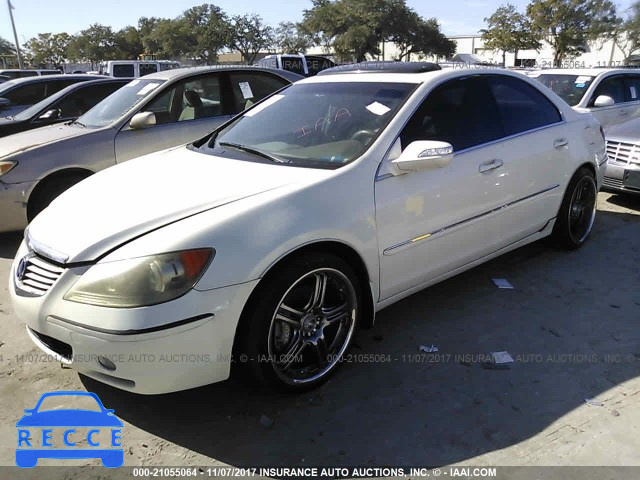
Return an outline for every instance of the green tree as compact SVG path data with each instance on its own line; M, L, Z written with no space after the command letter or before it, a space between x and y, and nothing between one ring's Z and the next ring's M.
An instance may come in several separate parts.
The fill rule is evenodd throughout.
M300 29L298 25L292 22L281 22L275 32L275 38L276 44L280 52L285 53L305 53L314 44L311 36L304 31Z
M533 31L542 38L547 39L554 50L554 65L561 66L563 59L573 57L580 53L585 51L588 41L600 38L605 34L614 30L618 21L615 5L609 0L533 0L527 7L527 14L530 19Z
M102 25L96 23L73 37L69 45L69 57L79 60L89 61L93 64L101 61L108 60L117 59L118 53L115 44L115 35L111 27Z
M437 57L449 58L455 53L456 47L455 42L451 41L441 32L439 24L435 18L424 20L418 14L413 11L409 10L399 17L392 25L391 33L388 39L394 42L398 51L397 60L409 60L412 54L433 55Z
M114 38L114 45L118 59L137 59L139 55L143 53L144 49L138 29L132 26L128 26L115 33Z
M41 33L36 37L30 39L25 44L29 61L32 65L43 67L52 66L59 69L68 57L68 48L72 37L66 33L53 34L51 33Z
M610 37L623 53L626 59L640 49L640 1L636 1L628 8L626 18L618 18L616 27L611 33Z
M11 55L15 55L15 48L13 44L9 41L1 37L0 38L0 55L7 56Z
M244 61L248 64L253 64L259 52L273 46L275 42L275 36L273 28L265 24L260 16L255 14L247 14L243 15L234 16L231 21L231 32L228 46L233 50L240 52Z
M519 50L532 49L537 50L541 48L540 39L540 32L532 30L531 24L527 17L519 12L516 7L510 4L500 6L490 17L483 19L487 24L487 28L481 31L485 47L495 51L502 51L502 63L505 67L507 52L512 52L516 54Z
M200 63L209 64L216 62L218 57L218 52L230 42L230 35L231 29L226 14L218 7L212 4L203 4L186 10L180 18L176 20L178 29L177 34L180 38L182 54L194 59Z

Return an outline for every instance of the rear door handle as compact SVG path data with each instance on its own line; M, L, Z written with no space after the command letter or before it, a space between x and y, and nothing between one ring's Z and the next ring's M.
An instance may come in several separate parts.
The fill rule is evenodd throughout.
M483 173L494 170L501 167L503 165L503 161L496 159L492 160L492 161L480 164L479 169L479 173Z
M568 145L568 140L565 138L559 138L555 140L554 141L554 148L560 148Z

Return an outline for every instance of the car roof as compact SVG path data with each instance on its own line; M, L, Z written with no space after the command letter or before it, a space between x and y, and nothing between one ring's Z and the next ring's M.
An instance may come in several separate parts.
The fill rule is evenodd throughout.
M561 74L570 75L595 76L612 73L640 73L640 69L636 68L581 68L569 69L557 68L555 69L545 69L534 72L538 75L548 74L563 75Z
M273 73L290 81L296 81L305 77L285 70L268 68L254 66L224 65L218 66L192 67L185 67L176 69L172 69L146 75L140 78L148 79L163 80L174 80L188 77L195 74L219 71L260 71Z
M367 72L376 73L421 73L441 70L440 66L434 63L428 62L406 62L384 61L369 61L353 64L341 65L322 70L318 75L327 75L349 73L363 73Z
M35 76L19 78L11 79L12 85L17 85L25 83L40 82L44 82L54 80L59 80L80 79L84 80L88 78L86 74L52 74L54 75ZM104 76L98 76L98 78L111 78Z

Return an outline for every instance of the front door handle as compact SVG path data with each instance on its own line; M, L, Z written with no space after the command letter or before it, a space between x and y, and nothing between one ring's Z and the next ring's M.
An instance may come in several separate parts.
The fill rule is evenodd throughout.
M480 164L479 169L479 173L483 173L494 170L501 167L503 165L503 161L496 159L492 160L492 161Z
M565 138L559 138L555 140L553 145L555 149L561 148L568 145L568 140Z

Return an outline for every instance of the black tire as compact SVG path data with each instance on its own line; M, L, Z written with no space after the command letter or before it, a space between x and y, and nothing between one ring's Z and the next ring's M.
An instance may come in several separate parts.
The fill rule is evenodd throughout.
M235 360L238 366L262 384L275 389L292 392L306 391L325 382L342 363L339 359L350 347L356 332L364 299L358 278L353 269L342 259L332 254L314 253L305 256L295 257L265 279L248 311L244 315L239 329ZM318 287L325 293L318 293ZM321 303L313 301L321 298Z
M42 211L57 197L72 186L87 178L87 175L81 175L75 174L73 175L62 176L45 181L46 183L39 185L29 200L27 211L28 222L30 222Z
M561 204L551 236L552 241L558 246L571 250L581 247L586 241L591 231L595 219L598 189L595 178L590 169L586 167L582 167L574 174L569 183Z

